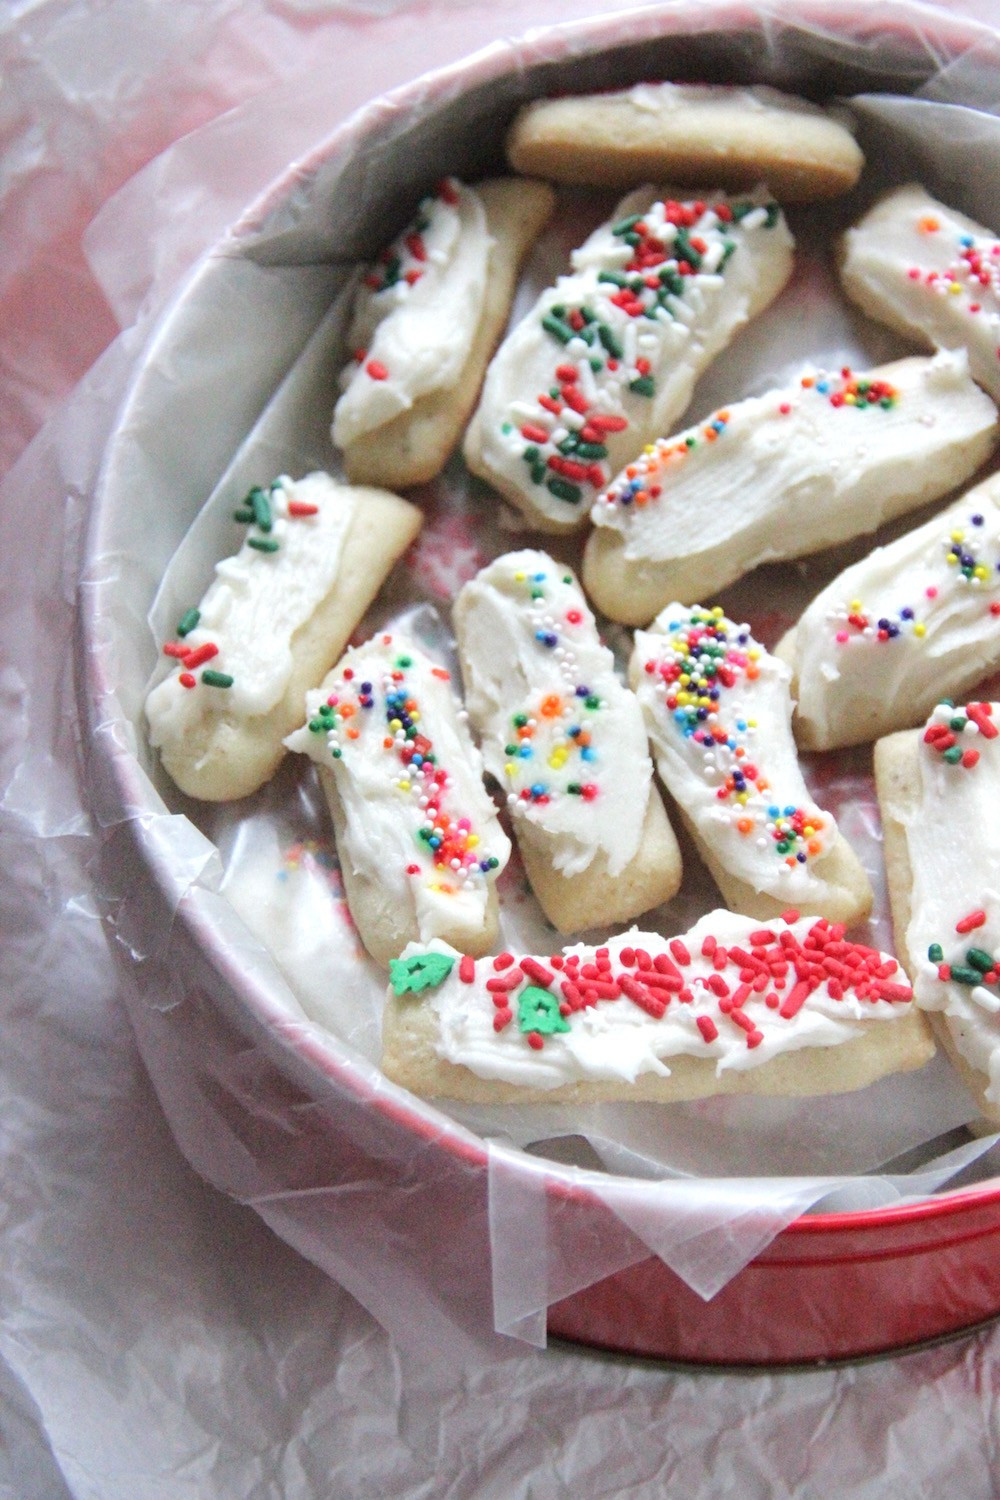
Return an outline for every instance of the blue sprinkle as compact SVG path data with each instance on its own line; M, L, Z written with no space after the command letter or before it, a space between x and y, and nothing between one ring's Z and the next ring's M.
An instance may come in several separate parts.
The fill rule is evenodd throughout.
M429 846L434 849L440 848L441 840L439 836L432 836L428 841Z
M533 752L529 745L525 744L518 750L519 757L525 759L532 758Z
M587 761L591 761L595 759L596 755L594 750L588 747L581 748L581 759Z
M745 731L747 727L746 721L741 720L737 720L737 729L741 732Z
M533 576L533 580L537 582L541 582L545 580L546 576L545 572L538 572Z
M772 818L777 818L780 813L779 806L773 805L768 807L768 815Z
M542 797L546 792L547 788L545 784L537 783L532 785L531 789L531 795L534 797Z
M972 236L966 234L959 237L959 243L966 248L973 246L974 240Z
M785 816L793 816L796 811L796 807L794 805L790 805L785 807L784 812Z

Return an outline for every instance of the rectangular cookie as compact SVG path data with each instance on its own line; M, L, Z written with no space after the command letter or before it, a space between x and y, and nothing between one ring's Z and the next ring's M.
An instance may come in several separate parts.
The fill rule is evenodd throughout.
M421 206L416 220L360 280L349 342L355 354L340 377L345 391L335 407L332 440L343 451L345 471L352 482L403 488L433 479L441 471L459 439L478 398L484 372L508 318L520 265L554 209L554 193L548 185L525 179L497 178L469 187L450 177Z
M497 934L498 907L495 884L509 857L510 846L482 780L482 762L467 729L466 716L452 690L449 673L398 632L381 634L346 653L320 687L307 695L307 723L286 739L288 748L308 755L317 765L333 819L347 902L363 943L377 961L386 964L409 943L440 938L471 953L487 953Z
M886 869L896 946L913 984L916 1003L928 1014L937 1035L987 1118L1000 1124L1000 818L1000 705L976 702L959 708L944 702L934 709L925 728L900 732L879 740L875 747L875 777L882 819Z
M590 517L596 525L586 545L582 575L589 595L604 614L623 623L644 624L668 602L709 598L760 564L804 556L847 541L943 495L970 477L992 452L1000 432L995 404L972 381L964 352L942 352L934 358L909 357L858 375L848 369L808 374L791 386L732 404L685 431L657 441L630 464L596 500Z
M820 810L808 792L800 767L791 728L790 670L755 641L749 629L727 618L720 607L710 609L672 604L644 631L636 632L629 678L643 709L659 775L730 909L769 921L789 907L851 926L868 916L874 896L868 878L830 813Z
M303 697L328 671L391 569L418 532L422 518L419 509L383 490L347 486L318 471L296 481L284 475L267 487L256 487L234 514L248 532L239 553L216 564L216 576L199 605L187 611L162 651L175 663L170 674L153 685L145 702L149 739L176 785L190 797L221 802L249 795L270 778L285 754L283 739L301 722Z
M716 194L679 201L664 189L642 188L622 199L612 220L598 228L572 256L572 271L542 293L534 307L508 335L489 365L479 406L467 430L463 450L468 466L521 511L528 526L548 532L567 532L585 524L591 504L613 475L671 426L689 403L697 378L740 328L775 298L792 272L792 239L780 210L763 189L735 199Z
M422 1095L483 1103L584 1103L608 1100L674 1101L732 1093L804 1096L853 1091L890 1072L921 1067L934 1054L933 1040L892 957L844 940L843 928L791 912L771 926L721 910L708 914L686 935L669 939L633 929L596 948L581 944L541 958L505 954L477 961L439 943L410 948L393 964L383 1028L383 1069L388 1077Z
M480 737L486 768L503 788L527 875L547 917L561 933L629 919L673 897L681 881L680 853L653 781L645 728L637 700L618 679L610 651L600 642L594 618L572 572L544 553L526 549L497 559L462 588L455 603L454 620L470 717Z

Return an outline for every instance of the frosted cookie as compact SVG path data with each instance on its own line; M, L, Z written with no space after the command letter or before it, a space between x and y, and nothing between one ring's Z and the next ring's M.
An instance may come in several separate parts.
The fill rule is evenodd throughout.
M524 551L501 556L461 589L453 612L470 717L480 737L486 767L504 790L528 878L548 919L563 933L626 920L673 897L681 881L680 855L652 776L646 733L638 701L616 676L611 652L600 642L593 616L573 575L542 552Z
M730 908L767 921L789 906L851 926L868 916L874 896L864 871L829 813L819 809L809 794L800 769L791 729L790 670L755 641L748 627L735 624L720 610L673 604L645 631L637 631L629 676L644 713L658 772Z
M797 700L795 731L799 745L811 749L828 749L867 741L920 722L943 694L960 696L1000 665L1000 477L992 476L928 522L844 570L817 596L776 649L794 672L793 695Z
M790 912L772 926L761 927L755 919L718 909L681 938L630 930L598 948L579 945L541 959L504 954L477 962L442 944L408 948L392 968L383 1030L383 1069L390 1078L423 1095L479 1102L586 1102L617 1099L672 1101L729 1093L816 1095L856 1090L893 1071L920 1068L934 1053L933 1041L893 957L845 940L843 927Z
M841 278L846 294L869 316L926 345L967 349L973 376L994 398L1000 400L1000 239L976 222L932 199L920 186L913 184L894 190L873 207L842 239Z
M343 452L346 473L352 481L399 488L431 480L443 469L476 403L485 369L508 317L520 264L553 210L554 194L547 184L502 178L469 187L446 177L434 195L422 201L416 219L360 278L348 341L354 355L341 374L342 393L334 410L332 439Z
M875 775L883 826L886 869L896 944L913 984L916 1003L928 1012L938 1036L977 1099L983 1113L1000 1124L1000 823L996 811L1000 798L1000 704L974 703L957 708L946 702L933 709L926 728L893 734L875 746Z
M645 187L622 200L613 219L595 231L572 257L572 271L543 293L533 309L508 335L489 366L479 407L465 437L464 452L468 465L522 511L527 524L547 532L570 531L585 523L591 504L613 474L671 426L687 406L697 377L749 319L764 309L784 286L792 267L792 239L780 210L763 190L733 200L713 193L704 200L678 202Z
M863 165L863 156L848 127L819 107L773 89L660 82L638 84L626 90L534 101L519 112L507 138L507 156L513 168L561 182L624 187L648 180L695 186L709 181L730 189L748 188L763 180L780 201L799 202L835 196L854 186Z
M482 781L482 763L450 684L449 673L400 635L383 634L347 652L320 687L306 696L308 723L285 741L290 749L304 753L317 763L332 815L347 901L363 943L376 960L385 964L411 942L439 938L477 954L486 952L496 939L498 910L495 881L509 859L510 847Z
M591 515L595 525L584 554L583 578L589 597L610 619L642 625L670 600L705 598L764 562L799 557L845 541L944 494L968 478L991 452L998 434L996 407L970 378L964 354L942 352L934 358L908 358L858 376L851 371L804 376L795 386L732 404L693 428L656 442L632 462L596 500Z
M267 488L255 487L234 515L248 530L239 552L215 565L216 576L199 605L186 611L162 651L176 663L171 673L151 689L145 702L150 743L159 750L163 765L179 788L192 797L219 802L251 794L273 774L284 754L283 738L300 723L305 692L327 672L394 564L418 532L422 517L416 507L382 490L348 487L319 472L295 481L283 475Z

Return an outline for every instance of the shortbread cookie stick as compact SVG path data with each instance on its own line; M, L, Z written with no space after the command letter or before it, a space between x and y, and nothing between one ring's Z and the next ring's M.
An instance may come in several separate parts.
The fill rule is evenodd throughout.
M869 316L930 347L967 348L972 375L996 400L1000 400L1000 240L991 231L931 198L922 187L912 184L893 191L875 205L843 239L840 277L847 295Z
M712 193L705 200L678 202L646 187L624 198L611 221L598 229L572 257L573 270L542 294L534 308L509 334L490 364L478 409L465 437L464 452L468 465L523 512L526 523L543 531L566 532L585 524L591 504L616 471L672 426L689 402L696 379L742 325L772 302L792 271L792 240L781 212L764 190L734 200Z
M930 1015L935 1031L987 1117L1000 1124L1000 818L1000 704L973 703L957 709L947 701L933 710L926 728L893 734L875 746L875 775L883 826L886 869L897 947L913 983L916 1002Z
M863 156L848 127L819 107L773 89L661 82L639 84L625 90L536 101L521 109L507 137L507 155L513 168L562 182L625 188L644 181L668 181L693 187L711 181L728 189L748 188L763 180L781 202L800 202L835 196L854 186L863 165Z
M748 627L735 624L720 610L674 604L665 609L648 631L637 631L629 678L642 706L658 772L730 908L767 921L789 907L852 925L868 916L873 898L870 883L830 813L820 810L809 794L800 769L791 730L790 671L755 641Z
M422 516L417 508L383 490L348 487L319 472L294 482L285 475L266 488L254 488L235 515L248 529L241 551L216 565L216 577L200 604L186 612L163 651L177 662L171 674L151 689L145 706L150 740L175 784L189 796L212 801L230 800L252 793L273 774L284 754L283 738L300 723L305 692L327 672L394 564L418 532Z
M496 938L498 909L495 881L509 859L510 847L482 781L482 764L445 670L399 634L383 634L347 652L318 689L307 694L308 723L287 739L288 748L308 754L317 764L333 818L347 901L362 941L373 957L384 965L411 942L441 938L475 954L486 953Z
M823 750L863 742L921 722L943 693L959 697L1000 665L1000 477L992 476L928 522L844 570L815 599L776 649L792 668L796 739L803 748Z
M909 358L857 376L849 370L804 376L795 386L733 404L686 431L660 440L628 466L594 504L582 574L588 595L606 615L624 623L643 624L670 600L704 598L762 563L802 556L848 540L943 494L970 477L994 447L998 432L997 408L970 378L964 353L941 353L934 358Z
M486 366L507 321L520 265L551 213L555 195L545 183L514 179L495 179L470 188L449 177L421 205L416 220L361 278L349 338L353 357L341 376L343 392L335 408L332 437L343 453L346 473L352 481L400 488L431 480L442 470L476 403Z
M497 559L459 592L454 613L469 714L480 736L486 766L506 792L518 845L532 886L548 918L559 931L568 932L626 920L673 897L682 875L678 848L653 781L645 728L638 702L616 677L611 654L600 642L592 614L572 573L542 552L521 551Z
M934 1054L933 1040L894 958L844 939L844 927L790 912L771 926L720 909L707 915L687 934L670 939L633 929L596 948L580 945L540 959L504 954L477 962L440 943L409 948L393 966L383 1032L383 1069L390 1078L423 1095L479 1102L590 1102L606 1100L674 1101L729 1093L805 1096L855 1091L889 1072L919 1068Z

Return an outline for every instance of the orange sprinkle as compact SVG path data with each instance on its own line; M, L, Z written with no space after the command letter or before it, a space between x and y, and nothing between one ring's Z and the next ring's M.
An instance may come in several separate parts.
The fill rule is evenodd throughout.
M432 670L432 675L441 680L446 681L450 681L450 672L444 668L434 667Z
M530 726L525 725L518 728L517 733L519 739L529 739L533 737L534 729Z
M341 717L346 720L354 716L356 712L356 710L354 706L350 704L345 704L340 707Z
M822 846L820 840L813 839L808 842L807 849L809 854L816 855L820 853Z
M389 737L385 737L383 741L383 748L388 750L392 748L394 743L393 739Z
M714 428L709 427L703 430L703 435L706 441L713 442L717 439L718 433Z
M814 377L804 376L801 380L802 388L809 389L815 384Z
M748 680L755 681L759 676L759 668L754 665L748 665L746 671Z
M746 835L752 831L753 825L752 820L748 818L740 818L737 823L737 828L741 834Z
M360 737L360 731L354 728L347 728L347 734L350 739L355 740Z
M561 697L557 694L549 694L542 700L540 711L543 717L548 718L558 717L562 713L563 705Z
M920 218L917 225L919 232L925 234L934 233L940 229L940 222L938 218L932 215L927 215Z
M797 861L794 856L786 856L785 860L785 864L792 868L796 867Z

